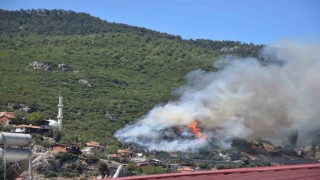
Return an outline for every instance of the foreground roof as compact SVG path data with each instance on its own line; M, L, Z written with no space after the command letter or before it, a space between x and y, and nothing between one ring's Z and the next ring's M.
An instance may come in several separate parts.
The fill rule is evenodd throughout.
M261 180L262 179L266 180L273 179L271 180L290 179L296 179L313 180L320 179L320 164L302 164L298 165L292 165L278 166L266 167L244 168L220 170L200 171L196 172L180 173L162 174L139 176L125 177L116 179L121 180L141 180L156 179L167 180L171 179L178 180L194 180L198 179L202 180L221 179L225 180L244 179L257 179Z

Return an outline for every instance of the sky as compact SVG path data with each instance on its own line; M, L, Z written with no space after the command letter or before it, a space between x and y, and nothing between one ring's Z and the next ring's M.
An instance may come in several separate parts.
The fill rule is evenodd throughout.
M0 0L0 9L10 10L29 9L62 9L88 13L92 15L111 22L122 23L150 29L174 35L179 35L185 39L235 40L248 43L263 44L271 44L282 39L292 39L306 41L320 41L320 0Z

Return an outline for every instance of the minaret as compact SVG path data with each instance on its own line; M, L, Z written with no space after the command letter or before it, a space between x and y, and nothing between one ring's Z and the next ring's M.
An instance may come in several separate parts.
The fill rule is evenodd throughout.
M63 114L62 116L63 112L63 96L61 96L61 92L60 91L59 98L58 110L58 114L57 118L59 126L59 130L63 129L62 128L62 126Z

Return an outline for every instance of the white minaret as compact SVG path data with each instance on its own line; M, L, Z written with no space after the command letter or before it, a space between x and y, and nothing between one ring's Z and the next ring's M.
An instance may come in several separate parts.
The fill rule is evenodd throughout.
M63 113L63 95L62 97L60 92L59 97L58 111L58 115L57 118L59 126L59 130L63 129L62 128Z

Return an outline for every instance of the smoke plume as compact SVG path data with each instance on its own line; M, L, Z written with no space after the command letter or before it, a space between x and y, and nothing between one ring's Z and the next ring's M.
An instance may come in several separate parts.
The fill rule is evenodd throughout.
M193 71L186 75L187 84L174 92L180 96L179 101L156 107L134 124L128 125L114 134L120 142L134 143L151 150L184 151L197 149L206 146L208 140L227 145L234 138L261 138L269 140L276 144L282 143L293 129L297 129L301 132L307 132L320 127L320 61L319 57L320 49L319 44L300 44L288 41L280 43L273 47L265 47L262 51L260 60L253 58L238 59L234 57L215 61L214 66L219 69L215 72L208 72L200 70ZM186 127L196 119L202 132L210 137L206 140L199 142L199 138L192 136ZM180 127L179 133L174 127Z

